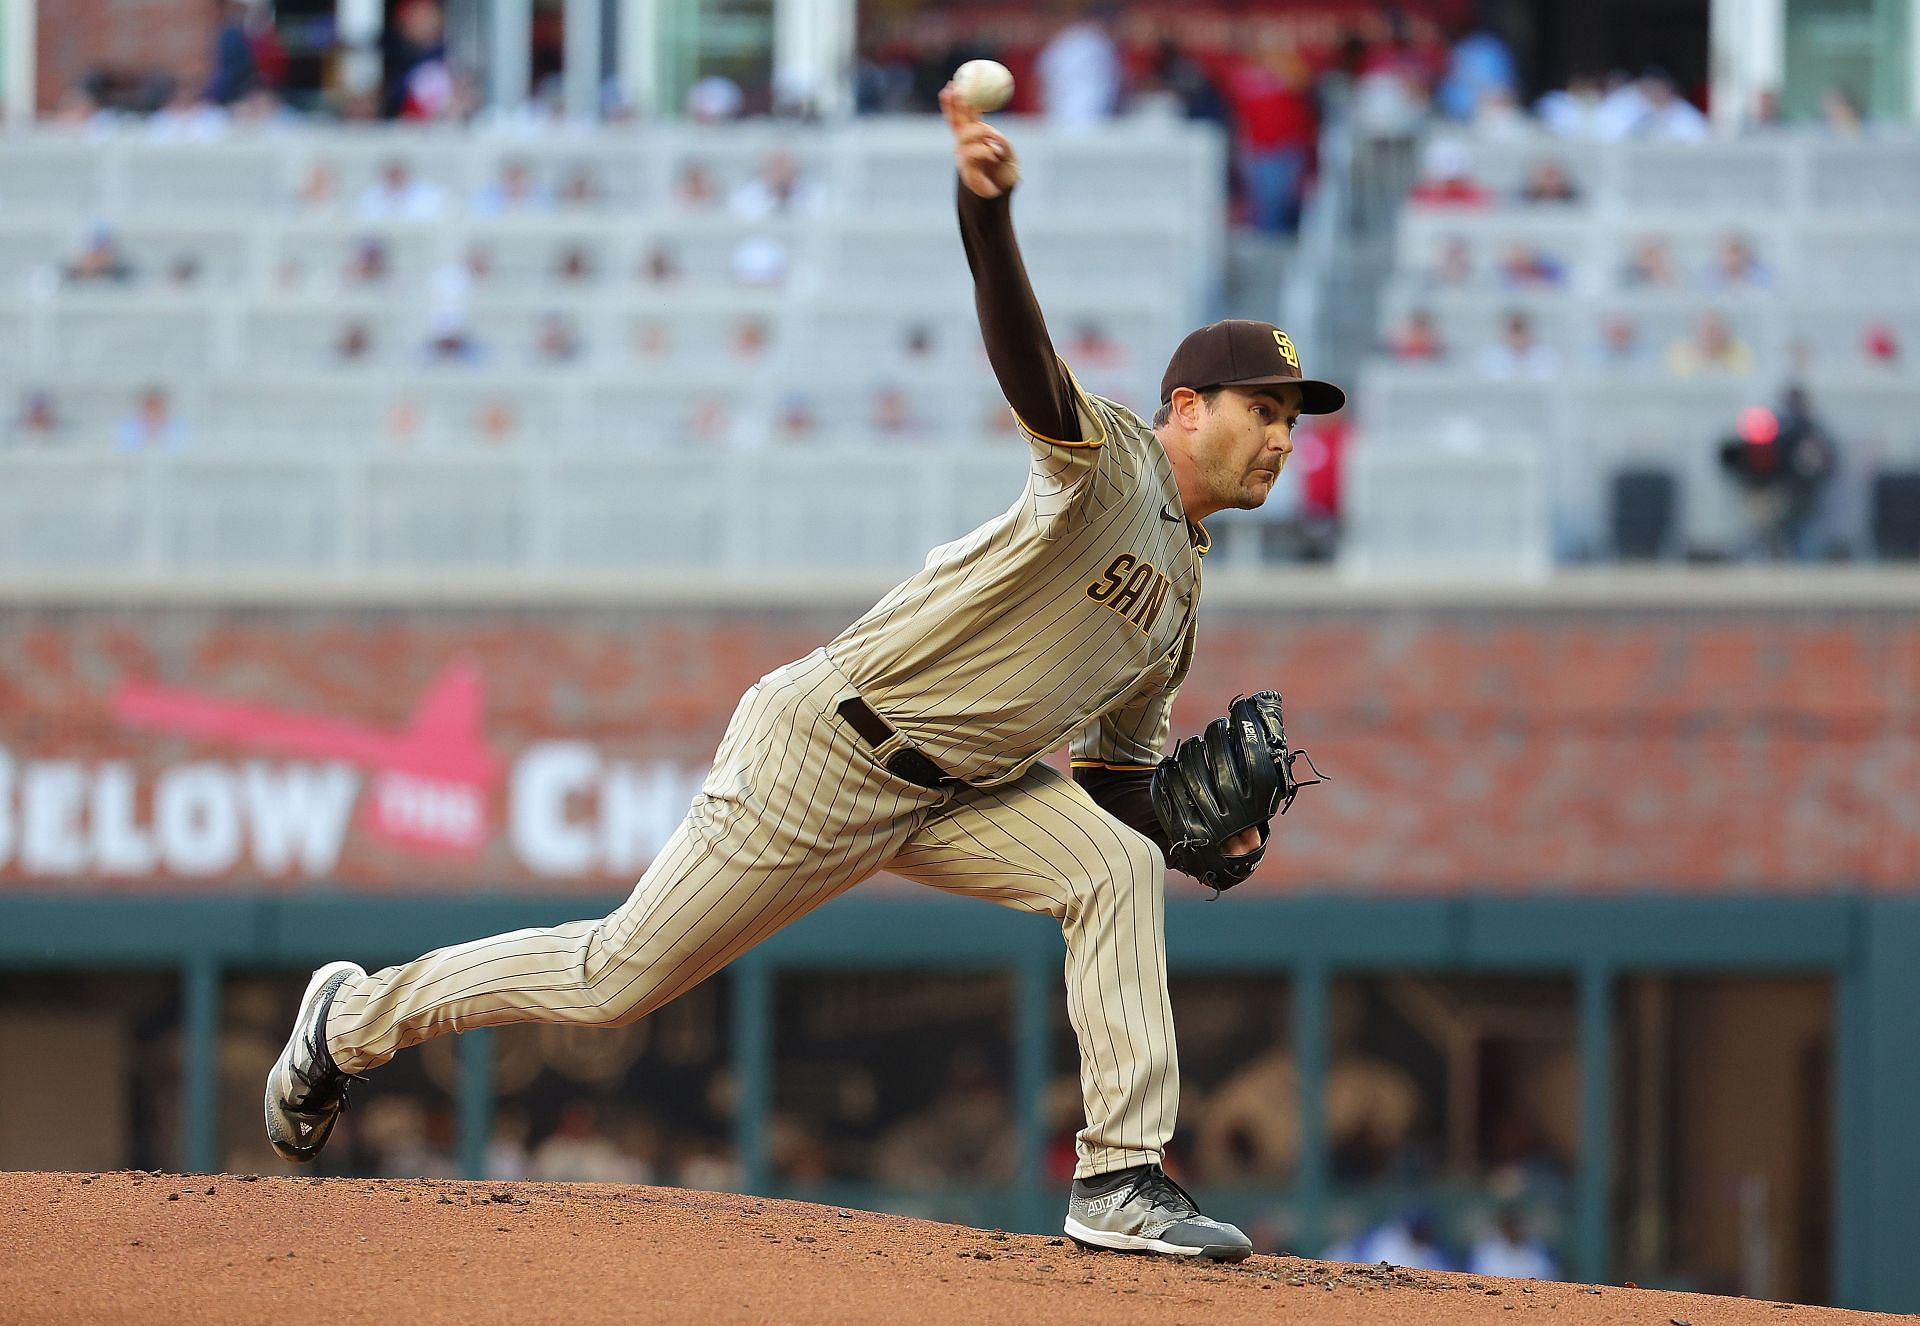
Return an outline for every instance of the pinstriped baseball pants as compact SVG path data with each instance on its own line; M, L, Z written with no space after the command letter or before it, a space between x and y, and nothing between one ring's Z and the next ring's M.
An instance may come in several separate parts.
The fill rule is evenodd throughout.
M702 792L627 901L606 918L524 930L444 948L344 985L327 1020L327 1044L339 1068L356 1073L384 1063L398 1051L444 1033L524 1022L620 1027L663 1006L784 926L883 869L937 888L1055 917L1065 931L1068 1014L1079 1042L1086 1125L1076 1138L1080 1178L1159 1159L1178 1112L1178 1072L1163 953L1163 863L1154 844L1110 817L1072 780L1043 764L1000 788L933 791L900 779L883 767L901 739L871 749L833 710L856 690L823 651L817 651L750 687L731 721Z

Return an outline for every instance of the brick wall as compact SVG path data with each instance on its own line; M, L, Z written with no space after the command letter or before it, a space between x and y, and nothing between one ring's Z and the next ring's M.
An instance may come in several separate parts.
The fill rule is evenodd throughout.
M213 35L217 25L216 0L37 0L37 105L42 114L56 109L62 97L91 70L106 67L137 73L164 72L197 88L210 72Z
M1274 684L1287 696L1290 732L1335 780L1307 791L1284 821L1255 886L1268 889L1413 890L1906 890L1920 887L1920 613L1489 611L1215 615L1204 624L1199 660L1176 713L1176 731L1192 731L1236 693ZM499 768L487 791L490 838L479 853L428 852L366 832L369 782L331 880L374 888L536 883L507 831L512 769L537 742L587 742L602 760L697 770L710 754L739 694L754 677L832 635L848 611L688 613L596 610L76 611L0 614L0 749L12 763L11 791L0 796L0 878L23 881L21 771L34 760L130 766L138 777L136 820L151 818L154 780L178 764L308 758L282 739L244 740L130 723L115 698L127 682L165 683L272 713L398 732L453 662L467 659L484 690L476 727ZM244 861L217 875L228 886L259 883L259 866ZM590 790L569 801L567 814L589 821L597 813ZM92 887L98 872L75 868L58 887ZM633 872L607 867L583 874L623 883Z

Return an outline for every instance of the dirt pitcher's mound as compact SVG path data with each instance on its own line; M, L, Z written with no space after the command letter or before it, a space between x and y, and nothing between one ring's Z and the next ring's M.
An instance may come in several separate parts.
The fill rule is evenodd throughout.
M1006 1323L1176 1322L1207 1326L1238 1322L1391 1323L1516 1322L1729 1326L1897 1319L1706 1296L1492 1279L1257 1257L1232 1268L1079 1250L1063 1239L990 1232L883 1215L728 1195L606 1185L490 1184L110 1173L0 1175L0 1323L245 1323L339 1320L348 1311L377 1323L567 1322Z

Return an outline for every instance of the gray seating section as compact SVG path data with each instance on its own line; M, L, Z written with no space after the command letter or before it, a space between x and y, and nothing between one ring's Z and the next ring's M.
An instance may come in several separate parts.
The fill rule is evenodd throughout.
M1612 476L1630 464L1665 469L1677 478L1683 547L1696 552L1738 553L1750 518L1718 458L1744 407L1776 407L1789 380L1801 383L1842 449L1843 469L1835 505L1854 500L1875 471L1920 453L1920 391L1909 369L1920 338L1920 138L1841 142L1810 135L1785 134L1691 145L1463 141L1475 176L1497 195L1488 209L1408 206L1401 215L1395 263L1380 306L1381 354L1362 371L1357 397L1357 462L1370 479L1354 488L1357 509L1345 554L1354 565L1385 566L1411 527L1453 530L1452 515L1419 514L1418 463L1473 465L1523 444L1534 449L1555 552L1563 558L1604 554L1605 505ZM1512 312L1524 313L1554 362L1517 380L1489 351ZM1583 195L1574 204L1526 204L1517 197L1530 165L1548 157L1562 164ZM1430 317L1445 353L1439 363L1390 363L1386 348L1417 310ZM1729 367L1704 367L1685 348L1717 316L1746 353ZM1676 276L1665 286L1632 282L1626 274L1643 240L1663 244ZM1730 281L1720 267L1722 245L1735 235L1750 245L1762 268L1751 282ZM1560 280L1514 280L1502 260L1518 250L1548 256L1563 268ZM1457 485L1435 479L1431 500L1451 513L1463 502Z

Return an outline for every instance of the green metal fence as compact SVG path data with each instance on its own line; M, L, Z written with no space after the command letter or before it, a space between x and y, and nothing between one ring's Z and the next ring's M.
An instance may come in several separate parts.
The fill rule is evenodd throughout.
M1605 1280L1608 1269L1616 983L1635 974L1823 974L1835 987L1834 1297L1844 1305L1912 1311L1920 1304L1920 1085L1920 898L1852 894L1815 897L1298 897L1169 902L1168 963L1175 973L1284 975L1288 980L1300 1086L1301 1168L1284 1201L1298 1215L1301 1246L1320 1247L1332 1190L1324 1111L1330 985L1337 977L1393 972L1553 975L1574 980L1581 1089L1569 1270L1582 1279ZM217 1052L223 974L230 968L304 968L343 955L372 965L485 934L604 913L616 899L605 896L373 898L337 896L200 898L17 895L0 898L0 970L177 967L183 980L182 1153L189 1170L217 1165ZM1014 1081L1022 1180L1011 1191L949 1195L958 1207L1012 1228L1052 1230L1062 1197L1044 1178L1042 1092L1052 1070L1051 1030L1064 953L1057 927L1043 919L938 896L849 895L767 940L731 967L732 1067L739 1089L735 1139L750 1191L778 1194L765 1143L773 1098L775 977L803 970L1005 970L1014 978ZM490 1035L476 1031L460 1041L459 1143L469 1172L478 1173L491 1125ZM847 1201L849 1189L811 1193Z

